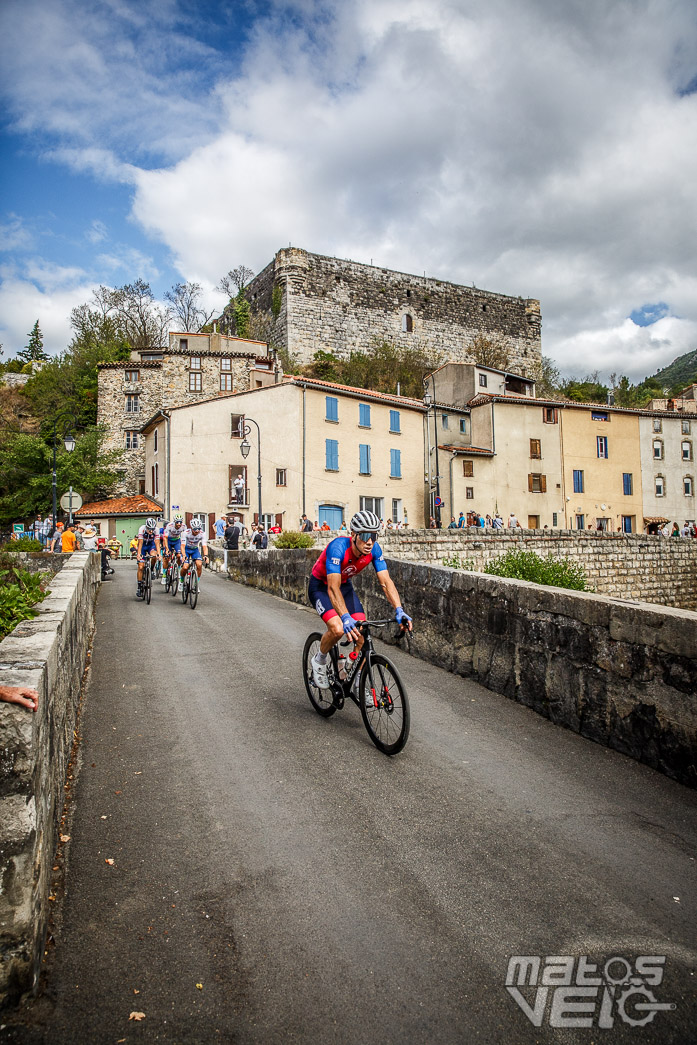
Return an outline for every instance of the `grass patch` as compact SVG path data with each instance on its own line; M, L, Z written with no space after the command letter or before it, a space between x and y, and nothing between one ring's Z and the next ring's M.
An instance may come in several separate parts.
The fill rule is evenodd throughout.
M539 584L582 591L591 591L587 584L586 574L583 567L570 561L567 557L542 557L531 551L510 551L489 563L484 572L491 575L509 578L519 579Z

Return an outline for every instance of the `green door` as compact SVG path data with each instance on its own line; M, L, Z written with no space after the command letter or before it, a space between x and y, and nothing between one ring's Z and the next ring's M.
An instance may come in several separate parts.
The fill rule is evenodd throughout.
M137 535L141 525L145 522L145 517L117 517L115 521L116 530L115 535L122 545L121 554L123 556L129 557L129 546L131 539Z

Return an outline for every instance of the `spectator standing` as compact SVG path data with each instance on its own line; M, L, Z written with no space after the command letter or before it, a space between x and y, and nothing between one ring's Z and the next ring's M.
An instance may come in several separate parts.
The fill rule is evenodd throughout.
M233 483L235 490L236 501L239 505L243 503L245 487L244 479L242 475L238 474Z
M437 528L437 524L435 519L432 515L429 520L429 523L428 528L431 529L435 529Z
M50 551L53 552L56 545L58 546L56 550L61 552L61 541L64 528L64 524L61 522L56 523L56 528L52 536Z
M44 547L48 546L49 542L51 538L52 526L52 520L49 516L43 521L42 536L42 540Z
M487 513L486 517L485 518L487 527L492 527L493 525L493 520L491 516Z
M43 537L43 522L41 514L37 515L33 525L33 533L36 540L41 542Z
M450 529L454 529L458 528L458 524L455 518L455 516L451 516L451 520L447 528Z
M77 550L77 538L73 527L69 525L63 529L61 537L61 552L65 554L71 554Z
M507 524L509 528L515 528L520 527L520 525L515 514L511 513L509 516L508 524Z
M305 514L303 514L300 521L301 531L307 533L312 532L313 528L312 523Z
M458 520L457 524L458 528L464 528L466 525L466 518L463 512L461 510Z
M672 537L681 537L680 529L677 522L674 522L672 528L670 535Z
M497 512L493 519L492 524L492 528L497 529L503 529L503 519Z
M226 514L223 512L215 522L215 535L217 540L223 541L225 531L227 524Z
M98 535L96 530L91 524L87 524L83 532L82 537L84 550L91 551L95 551L97 548L97 543Z

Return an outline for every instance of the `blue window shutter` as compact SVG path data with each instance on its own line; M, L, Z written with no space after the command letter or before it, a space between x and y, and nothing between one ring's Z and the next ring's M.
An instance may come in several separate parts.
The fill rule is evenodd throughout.
M391 461L390 459L391 468L390 473L392 477L401 477L401 451L398 449L391 449L390 452Z
M359 468L360 474L370 474L370 446L367 444L359 444Z
M390 410L390 430L395 433L396 433L401 431L400 424L400 415L399 411L395 410Z
M325 439L325 456L326 462L325 467L329 470L338 470L338 441L333 439Z
M326 420L334 421L338 421L338 399L335 397L325 396L326 408Z
M573 474L573 489L575 493L583 493L584 491L583 470L574 469Z
M631 496L633 491L633 480L632 473L623 473L623 491L625 496Z
M361 403L359 406L359 425L366 427L370 427L370 405Z

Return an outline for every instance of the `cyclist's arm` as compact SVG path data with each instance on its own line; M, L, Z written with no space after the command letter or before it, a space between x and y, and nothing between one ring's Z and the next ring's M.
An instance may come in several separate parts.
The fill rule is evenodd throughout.
M142 557L143 538L139 536L137 543L137 558L139 561Z
M208 559L208 547L206 542L202 542L201 549L202 547L202 553L204 557L204 558Z
M160 544L160 540L159 536L156 536L154 542L156 555L159 557L161 553Z
M378 582L385 596L395 610L401 606L401 600L395 585L390 576L388 570L382 570L376 573ZM407 624L408 629L412 631L412 625L410 621Z
M163 535L163 546L164 554L168 556L170 555L169 548L169 543L168 538L166 532Z

